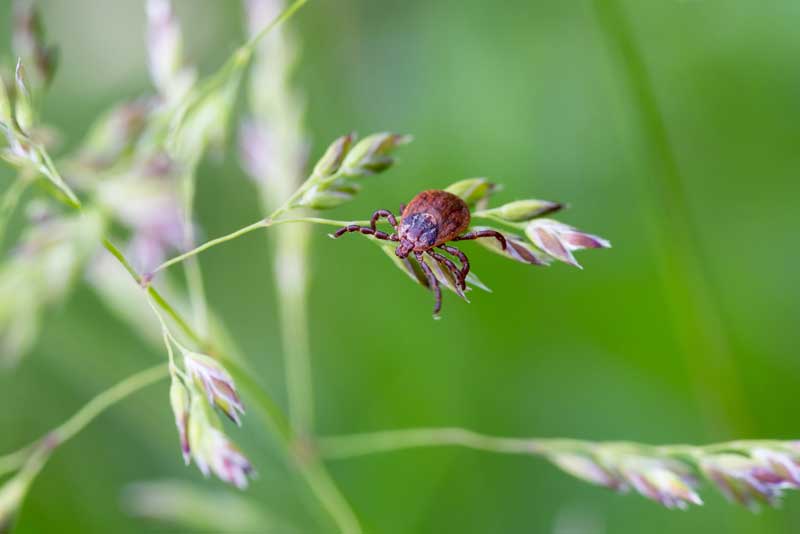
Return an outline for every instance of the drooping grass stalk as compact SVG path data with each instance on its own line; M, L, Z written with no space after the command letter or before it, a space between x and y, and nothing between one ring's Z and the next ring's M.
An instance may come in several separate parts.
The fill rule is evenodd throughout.
M492 436L457 427L446 427L442 428L423 428L392 430L348 435L320 437L318 443L321 455L326 458L336 460L414 448L455 446L502 454L547 455L566 452L577 453L590 451L600 443L596 442L558 438L524 438ZM694 457L704 453L737 452L747 451L754 448L772 446L782 442L775 440L738 440L730 442L718 443L703 446L685 445L681 444L653 446L631 442L609 442L604 445L616 446L627 451L634 450L643 453L659 456L687 456Z
M632 28L620 3L614 0L595 0L595 7L601 28L614 59L619 64L619 73L627 98L625 111L630 113L635 132L634 138L640 140L640 152L644 154L644 165L651 180L646 185L654 215L653 222L660 261L665 295L669 302L699 407L708 423L708 428L744 433L752 427L747 407L742 396L738 374L718 307L714 300L703 264L693 217L687 201L683 177L656 98L650 73L635 40Z
M212 343L202 341L197 333L154 288L150 287L148 291L154 302L172 317L188 337L222 360L236 382L252 401L254 407L268 428L277 439L285 456L296 468L324 509L334 521L341 532L354 533L361 532L358 521L347 502L338 490L330 476L318 460L305 457L297 447L298 439L293 433L288 421L278 405L240 364L232 359ZM161 320L160 314L155 314Z
M156 304L169 314L189 337L210 353L221 359L244 391L257 402L258 409L268 428L272 430L278 438L283 452L293 463L321 504L334 520L342 532L353 533L361 532L358 522L348 503L340 493L327 472L318 460L314 461L299 456L295 446L295 437L277 405L238 363L228 357L211 342L205 341L192 327L151 285L147 291ZM123 254L117 249L116 257L138 284L142 279L141 275L133 269Z
M280 449L296 468L323 507L342 532L358 534L362 531L356 517L346 500L341 494L323 465L316 459L307 457L297 448L299 436L295 436L291 427L279 407L272 399L237 362L225 356L225 354L211 343L200 344L206 347L209 352L220 358L242 389L255 401L257 409L268 428L273 432L281 445ZM192 328L164 299L154 299L157 304L174 318L177 317L185 332L192 340L201 338ZM151 296L154 289L150 286Z
M455 446L495 453L524 455L541 457L567 473L587 482L624 493L631 490L668 508L687 508L691 505L702 505L699 482L702 477L731 501L756 510L762 505L778 506L784 491L800 489L800 443L793 441L763 440L743 440L701 446L683 445L652 446L633 442L598 442L553 438L510 438L485 435L461 428L418 428L322 438L319 442L321 454L328 459L342 459L421 447Z
M260 413L268 428L274 432L282 446L281 450L291 459L301 475L324 508L334 520L342 532L353 533L361 532L357 519L344 498L338 490L324 467L318 461L312 461L298 456L294 446L295 438L285 418L277 405L238 363L229 358L212 343L204 340L194 329L156 289L151 286L147 288L149 295L179 326L187 336L210 353L220 358L245 392L256 401ZM137 283L141 283L142 277L119 250L106 240L114 256Z
M151 274L155 274L176 264L186 260L202 252L220 244L227 242L247 234L258 229L268 227L273 223L267 220L261 220L249 225L228 234L211 240L191 250L170 259L164 262L153 270Z
M249 396L255 399L265 423L279 439L282 451L290 459L321 505L336 523L340 531L350 533L357 533L361 532L358 522L348 503L339 492L326 470L318 460L311 461L298 455L293 434L280 410L261 387L233 360L225 357L224 353L198 333L154 287L148 285L147 292L154 302L167 313L193 342L223 360L231 373ZM102 404L110 400L116 402L125 397L120 394L126 391L131 395L132 391L129 385L121 390L103 397L100 401L88 405L61 427L57 431L70 438L78 432L104 409ZM143 277L135 269L127 258L108 238L103 238L103 245L115 258L137 284L143 284ZM18 467L18 460L24 457L28 463L31 457L28 450L23 450L0 458L0 467L7 469ZM69 202L64 196L55 196L79 212L84 211L80 202ZM167 377L168 369L167 364L162 364L163 374Z
M185 273L190 304L193 314L193 322L196 326L197 331L204 336L208 334L208 307L201 268L196 258L189 258L184 265Z
M297 217L275 220L269 218L261 220L241 228L223 236L213 239L191 250L167 260L153 270L150 274L153 275L198 254L216 246L238 238L250 233L258 229L290 223L308 223L335 226L344 226L352 224L368 225L370 221L362 220L353 220L349 221L328 219L315 217Z
M322 457L335 460L412 448L446 446L458 446L490 452L512 454L534 454L541 451L542 439L507 438L484 435L462 428L450 427L452 428L428 428L393 430L379 432L319 438L318 443Z

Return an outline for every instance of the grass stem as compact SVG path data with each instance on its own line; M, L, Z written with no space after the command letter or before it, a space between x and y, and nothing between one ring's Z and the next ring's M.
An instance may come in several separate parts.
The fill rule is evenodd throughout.
M629 113L634 130L633 136L643 157L644 175L652 177L648 185L666 299L670 302L673 316L697 400L710 428L720 433L744 433L750 430L751 424L747 406L742 396L738 374L717 304L714 300L707 275L704 269L700 245L697 241L697 232L684 188L683 177L658 104L650 75L622 6L616 0L595 0L595 6L601 28L613 58L619 66L619 71L626 96L624 111Z

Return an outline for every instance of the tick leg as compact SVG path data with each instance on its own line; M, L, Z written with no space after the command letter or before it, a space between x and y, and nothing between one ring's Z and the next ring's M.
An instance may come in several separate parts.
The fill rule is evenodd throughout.
M466 282L461 270L459 270L452 260L432 250L428 250L427 253L442 265L443 265L450 271L458 285L464 290L466 289Z
M464 282L463 284L464 290L466 287L466 278L470 270L470 265L469 261L467 257L462 251L455 247L444 244L439 246L439 248L457 257L462 264L461 273L461 277Z
M502 246L503 250L507 249L507 244L506 239L501 233L493 230L482 230L480 231L472 232L456 237L451 240L455 241L468 240L472 240L484 237L492 237L498 240Z
M434 293L435 297L435 305L433 313L434 317L438 316L441 309L442 298L440 285L430 268L424 260L422 252L415 252L415 256L419 264L427 277L429 285Z
M355 232L359 232L366 235L372 235L378 239L392 241L398 241L399 239L396 234L390 234L367 227L363 227L358 225L349 225L341 228L331 235L333 238L337 238L346 233Z
M377 230L376 225L378 221L381 217L385 217L392 226L397 230L397 221L394 215L390 211L386 210L376 210L371 217L370 226L373 230Z

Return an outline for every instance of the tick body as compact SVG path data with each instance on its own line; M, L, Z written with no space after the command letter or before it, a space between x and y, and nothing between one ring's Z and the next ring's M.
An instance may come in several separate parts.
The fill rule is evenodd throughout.
M471 221L469 206L459 197L446 191L436 190L427 190L418 194L401 210L402 216L400 223L389 210L379 210L373 213L369 227L354 225L345 226L333 234L334 239L348 232L359 232L379 239L398 242L395 252L398 257L405 259L412 253L422 269L435 296L434 315L438 315L441 308L441 291L438 280L422 256L426 254L451 273L463 291L466 287L466 279L470 268L468 259L464 253L447 242L490 237L497 239L505 250L506 241L503 235L497 232L488 230L465 233ZM384 216L396 231L391 234L377 230L376 223ZM440 250L455 257L461 264L460 268L448 257L438 252Z

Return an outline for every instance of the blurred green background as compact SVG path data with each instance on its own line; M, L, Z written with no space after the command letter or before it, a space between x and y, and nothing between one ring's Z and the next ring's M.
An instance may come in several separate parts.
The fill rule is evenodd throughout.
M467 243L473 267L494 294L475 293L469 306L447 293L442 321L430 320L431 297L396 271L379 251L358 238L330 241L323 227L314 227L311 325L318 428L322 435L421 426L459 426L499 435L698 443L747 437L797 438L799 288L797 281L800 180L800 3L793 1L705 0L620 2L649 75L683 183L702 272L727 345L728 371L704 349L686 351L681 328L707 328L685 305L681 281L666 267L683 240L672 233L685 214L664 206L646 130L637 127L638 106L591 1L316 0L291 21L304 46L296 81L308 98L307 122L316 156L331 139L346 132L396 131L415 135L396 168L373 179L356 201L329 214L335 218L362 218L378 207L394 208L420 190L485 175L505 186L497 200L531 197L567 201L572 208L559 219L611 239L614 249L580 254L583 271L561 264L544 269L510 262ZM706 506L686 512L668 511L637 496L620 496L570 478L543 461L450 448L406 451L331 463L332 472L370 533L543 532L558 534L709 532L772 533L800 531L800 496L790 494L781 509L750 514L705 488ZM17 533L181 531L126 515L120 495L131 482L167 478L189 480L221 492L223 485L181 465L165 382L117 406L56 453L31 490ZM18 369L0 376L0 451L11 451L63 420L104 387L165 357L126 328L84 285L48 317L44 335ZM98 113L113 103L150 90L145 62L143 5L141 1L51 0L41 2L49 40L61 45L62 65L46 104L45 118L64 132L66 149L76 145ZM201 256L210 300L275 396L285 398L267 231L217 248ZM232 431L261 474L245 497L310 532L319 527L309 499L250 415L242 431ZM197 212L206 236L222 235L260 217L256 198L231 149L221 162L207 161L201 169ZM191 60L209 73L243 40L238 2L177 1ZM2 2L0 40L8 52L9 6ZM737 409L725 409L728 396L742 399ZM6 185L12 173L3 167L0 177Z

